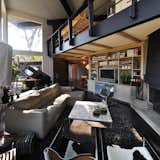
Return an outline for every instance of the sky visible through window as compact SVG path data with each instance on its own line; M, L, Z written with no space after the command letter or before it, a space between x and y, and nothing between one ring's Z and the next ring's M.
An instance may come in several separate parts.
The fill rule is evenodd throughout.
M8 22L8 41L9 45L10 45L16 50L33 51L42 52L42 26L31 27L25 28L27 27L22 28L21 26L21 28L14 24L15 23Z

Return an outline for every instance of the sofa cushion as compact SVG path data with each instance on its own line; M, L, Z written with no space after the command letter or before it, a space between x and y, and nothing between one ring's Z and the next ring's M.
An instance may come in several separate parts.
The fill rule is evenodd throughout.
M52 104L53 100L60 95L62 91L60 86L58 84L54 84L50 86L40 90L39 89L40 97L42 100L40 105L39 108L42 108Z
M40 95L38 91L37 91L35 92L34 92L28 95L22 97L15 100L14 99L13 106L17 109L23 109L21 110L26 109L30 109L37 108L37 107L40 102L39 95L40 97Z
M68 98L71 97L69 94L63 94L61 95L54 100L53 104L60 104L65 103Z
M48 106L48 104L51 104L56 97L60 95L61 91L61 89L59 85L57 84L55 84L49 87L43 88L45 89L41 89L38 91L34 91L34 92L30 94L17 99L13 102L13 106L17 109L25 110L30 109L43 108Z
M54 104L47 107L47 109L48 113L46 118L49 123L51 123L56 122L59 117L63 111L65 107L65 105L63 104Z

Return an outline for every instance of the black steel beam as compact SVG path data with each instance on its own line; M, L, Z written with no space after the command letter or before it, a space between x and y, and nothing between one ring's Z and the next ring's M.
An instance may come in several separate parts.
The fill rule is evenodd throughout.
M55 53L55 47L56 49L55 44L55 39L53 37L51 40L52 45L51 46L51 50L54 55Z
M60 24L61 22L61 24L65 22L67 19L65 18L61 19L48 19L47 21L47 25L51 25L51 26Z
M71 17L71 19L73 19L85 9L88 5L88 0L84 0L82 4L78 9L79 10L75 11Z
M130 17L132 18L136 18L137 16L137 0L132 0L132 4L130 12Z
M89 36L93 36L93 26L94 18L93 13L94 11L93 0L88 0L88 11L89 25Z
M57 54L74 48L93 41L98 39L115 33L123 30L137 25L155 18L160 17L160 7L159 9L160 4L160 0L152 0L152 4L150 1L146 0L141 0L141 1L137 3L137 5L138 13L136 18L131 18L130 15L131 6L118 13L111 17L110 18L98 23L93 27L93 31L94 37L90 37L87 30L77 35L74 39L74 45L70 46L68 41L64 42L63 45L63 50L59 50L57 47L55 51Z
M54 33L67 19L54 19L52 20L47 20L47 25L48 25L52 26L53 30Z
M50 40L47 40L47 53L49 57L51 57L50 46L51 42L50 44Z
M69 27L68 33L69 41L69 45L73 45L74 44L73 39L73 35L72 24L72 20L70 19L68 19L68 29Z
M59 50L62 50L62 39L61 30L59 30L58 33L58 38L59 46Z
M94 15L94 21L98 22L99 21L105 20L107 17L107 15Z
M65 10L68 16L71 17L73 13L73 12L70 6L67 1L68 0L60 0L60 1L63 6L63 7Z

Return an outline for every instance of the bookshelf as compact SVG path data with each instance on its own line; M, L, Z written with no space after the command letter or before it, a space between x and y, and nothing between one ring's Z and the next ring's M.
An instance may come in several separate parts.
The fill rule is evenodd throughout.
M117 76L118 82L116 83L120 84L131 85L135 83L140 82L142 77L142 67L143 62L142 57L143 55L141 49L142 51L142 48L138 46L139 47L129 48L126 47L126 49L115 52L109 53L102 55L98 56L92 56L91 59L90 64L91 68L90 71L91 76L91 80L99 80L99 68L116 68L118 71L118 78Z

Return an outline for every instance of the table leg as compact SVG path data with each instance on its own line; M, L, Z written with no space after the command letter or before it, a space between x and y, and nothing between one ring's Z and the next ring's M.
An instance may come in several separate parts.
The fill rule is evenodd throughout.
M105 160L104 155L103 141L102 136L102 129L100 128L94 128L95 136L95 141L96 147L95 154L96 160Z
M95 137L95 156L96 160L98 160L98 142L97 129L95 128L93 128L93 132Z
M101 148L101 152L102 160L104 160L104 151L103 144L102 133L102 129L100 128L98 129L99 133L100 141Z

